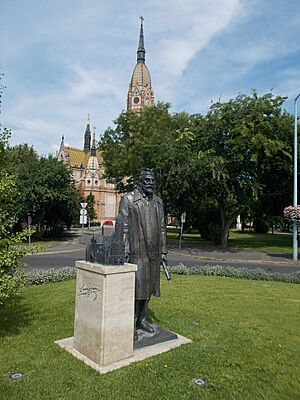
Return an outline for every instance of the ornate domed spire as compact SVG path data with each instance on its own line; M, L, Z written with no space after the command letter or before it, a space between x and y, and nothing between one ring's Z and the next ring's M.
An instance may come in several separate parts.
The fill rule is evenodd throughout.
M143 111L146 106L154 106L154 95L153 90L151 84L151 78L150 73L146 65L145 60L145 52L144 41L143 24L144 18L140 16L141 22L139 40L139 46L137 52L137 62L134 69L129 87L128 95L127 100L127 110L130 111L139 112Z

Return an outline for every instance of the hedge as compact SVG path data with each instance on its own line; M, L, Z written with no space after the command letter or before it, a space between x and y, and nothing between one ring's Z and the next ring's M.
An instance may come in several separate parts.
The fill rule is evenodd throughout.
M180 265L168 267L172 274L185 275L217 276L223 277L267 281L276 281L299 284L300 282L300 271L293 273L282 273L267 271L260 268L254 269L229 267L225 267L220 265L212 266L207 265L203 266L188 267L183 264L178 264ZM67 280L76 278L76 267L64 267L57 269L46 269L32 270L27 272L28 284L34 285Z

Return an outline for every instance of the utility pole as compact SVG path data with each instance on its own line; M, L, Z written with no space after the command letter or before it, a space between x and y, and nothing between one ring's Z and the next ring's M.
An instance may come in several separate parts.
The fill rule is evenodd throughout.
M298 189L298 181L297 183L298 175L298 144L297 129L298 125L297 108L297 100L299 99L300 93L296 96L296 97L294 101L294 195L293 197L294 207L297 207L298 199L297 193ZM293 222L293 260L296 261L298 260L298 221L295 219Z

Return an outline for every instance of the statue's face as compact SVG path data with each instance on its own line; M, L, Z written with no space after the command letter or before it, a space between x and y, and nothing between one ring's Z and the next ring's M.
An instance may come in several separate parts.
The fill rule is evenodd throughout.
M149 173L148 173L144 175L143 175L140 180L139 182L141 187L145 194L150 195L152 195L154 191L155 187L155 178L153 174Z

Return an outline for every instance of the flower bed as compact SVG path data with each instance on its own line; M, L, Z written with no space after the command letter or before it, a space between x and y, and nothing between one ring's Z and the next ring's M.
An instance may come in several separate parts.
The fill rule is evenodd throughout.
M291 206L285 207L284 211L283 212L284 218L294 221L295 220L300 220L300 205L296 205L298 206Z

